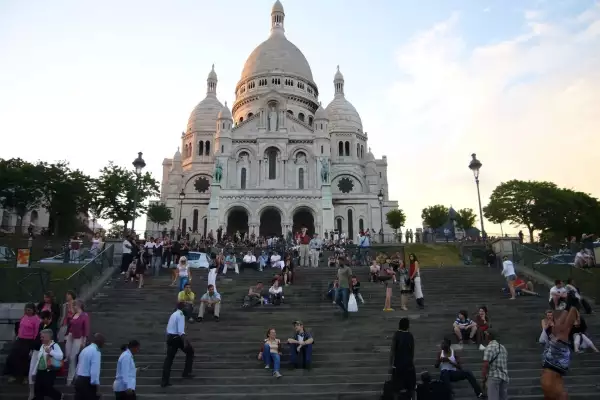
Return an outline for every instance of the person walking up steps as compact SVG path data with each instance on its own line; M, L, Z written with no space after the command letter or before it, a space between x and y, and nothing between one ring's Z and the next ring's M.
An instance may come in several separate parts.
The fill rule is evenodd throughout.
M99 399L98 391L100 384L101 358L101 354L100 350L103 346L105 342L105 338L102 334L96 333L92 344L83 349L79 355L79 360L77 366L77 377L75 381L75 400L92 400Z
M344 319L348 317L348 304L350 292L350 288L352 287L351 277L352 279L352 270L346 264L345 260L341 256L338 260L339 265L338 268L338 276L339 286L336 292L336 303L342 310Z
M172 314L169 319L166 330L167 336L167 352L163 366L161 387L166 387L171 386L170 379L171 370L174 359L178 350L184 351L185 355L185 364L182 377L188 379L193 377L192 373L192 368L194 356L194 350L191 345L185 334L185 317L182 311L184 306L183 303L178 303L177 308Z

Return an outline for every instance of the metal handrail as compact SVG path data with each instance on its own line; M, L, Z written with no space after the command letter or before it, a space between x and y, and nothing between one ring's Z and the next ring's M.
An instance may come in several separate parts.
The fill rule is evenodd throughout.
M89 261L76 271L68 277L63 280L69 280L83 271L87 266L91 264L95 264L99 257L103 257L104 253L106 253L110 248L115 246L111 244L94 257L93 259Z

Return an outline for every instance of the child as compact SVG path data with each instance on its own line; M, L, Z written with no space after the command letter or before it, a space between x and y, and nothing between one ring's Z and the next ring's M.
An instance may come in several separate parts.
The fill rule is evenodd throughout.
M132 260L132 261L129 265L128 269L125 275L124 280L126 281L131 280L129 281L133 282L136 274L136 268L139 258L136 258Z
M361 294L360 293L360 283L358 279L355 275L352 275L352 280L351 278L352 284L352 292L356 298L361 304L365 304L365 302Z

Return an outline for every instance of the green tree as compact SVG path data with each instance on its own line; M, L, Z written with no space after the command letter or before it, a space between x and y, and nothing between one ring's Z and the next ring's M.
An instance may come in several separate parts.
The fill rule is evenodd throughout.
M167 223L172 220L172 214L171 210L163 203L153 203L148 206L147 213L147 218L152 222L159 225L163 225Z
M158 195L159 191L159 184L148 172L138 177L136 176L135 172L116 165L111 162L100 171L100 176L96 181L94 191L99 203L102 207L104 215L113 222L122 222L125 229L128 223L132 221L136 196L137 194L137 205L135 213L135 219L147 212L147 207L144 203L147 199Z
M43 171L39 165L33 164L18 158L11 159L0 159L0 207L6 210L13 210L20 217L21 225L25 215L29 212L41 206L43 199Z
M548 210L542 212L542 208L547 207L549 202L542 202L542 194L549 191L556 190L556 184L549 182L512 180L507 182L502 183L495 188L490 197L490 201L484 209L484 216L492 222L499 223L503 221L508 221L516 225L523 225L528 229L532 243L534 239L534 231L545 227L541 215Z
M425 225L435 230L440 229L448 220L449 216L449 212L448 208L442 205L434 205L423 209L422 212L421 217Z
M39 166L43 171L43 205L49 214L50 220L48 229L56 235L70 235L83 228L82 216L87 214L92 199L91 195L92 179L80 170L72 170L67 162L62 161L55 163L40 162Z
M398 234L398 229L404 226L406 221L406 217L402 209L394 209L386 212L386 219L387 223L394 231L396 238Z
M474 227L477 218L475 214L471 208L465 208L457 211L455 219L456 225L459 229L467 230Z

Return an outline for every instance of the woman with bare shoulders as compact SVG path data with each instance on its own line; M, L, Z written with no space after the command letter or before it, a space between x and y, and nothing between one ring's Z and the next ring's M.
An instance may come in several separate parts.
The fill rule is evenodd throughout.
M568 395L564 386L564 382L563 378L568 371L570 363L571 353L569 342L569 333L574 323L579 316L579 300L571 293L569 293L565 302L560 302L558 309L554 311L554 324L552 330L552 335L547 342L542 356L543 362L543 368L541 378L541 385L544 395L544 400L568 400Z

